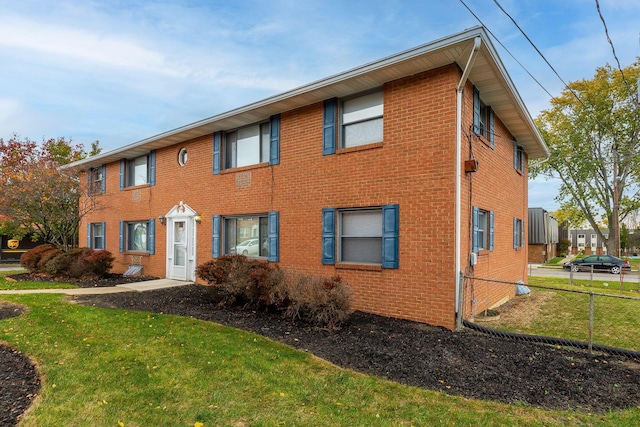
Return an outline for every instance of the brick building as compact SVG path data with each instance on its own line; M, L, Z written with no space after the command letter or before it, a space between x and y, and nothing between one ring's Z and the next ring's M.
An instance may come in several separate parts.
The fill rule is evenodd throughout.
M143 266L145 274L193 281L195 266L221 254L242 253L286 266L327 276L338 274L352 286L357 310L455 328L457 314L471 312L461 275L512 281L527 279L527 159L548 156L548 151L484 29L477 27L263 100L69 165L80 170L101 208L85 217L80 242L115 253L115 271L123 272L132 264ZM512 289L484 288L494 302L514 295Z

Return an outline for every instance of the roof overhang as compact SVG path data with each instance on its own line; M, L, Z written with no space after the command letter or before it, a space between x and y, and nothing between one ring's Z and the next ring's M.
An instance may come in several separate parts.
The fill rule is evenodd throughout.
M468 79L478 88L484 102L490 106L524 149L530 158L548 157L549 152L533 121L483 27L478 26L461 32L347 71L200 121L168 131L86 159L69 164L65 167L85 169L145 154L152 150L166 147L223 130L232 129L264 120L273 115L289 111L335 97L342 97L381 86L385 83L421 72L438 68L454 63L463 68L473 47L475 37L482 37L481 47Z

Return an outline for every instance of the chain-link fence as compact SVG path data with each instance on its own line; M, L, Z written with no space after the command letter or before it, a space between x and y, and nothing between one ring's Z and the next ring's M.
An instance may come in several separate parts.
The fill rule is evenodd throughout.
M548 277L529 277L528 284L506 282L487 278L465 277L465 305L467 309L463 324L467 327L481 332L513 339L541 342L557 346L578 348L597 353L602 352L640 359L640 296L638 292L638 277L637 273L631 275L619 276L597 274L592 279L583 279ZM491 301L491 295L501 295L501 300ZM512 294L512 298L504 297Z

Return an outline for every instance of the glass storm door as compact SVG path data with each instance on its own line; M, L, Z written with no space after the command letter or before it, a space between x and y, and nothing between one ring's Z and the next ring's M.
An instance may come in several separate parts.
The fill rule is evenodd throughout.
M178 280L187 280L188 248L188 236L187 227L188 225L186 220L172 220L170 252L171 259L169 260L170 264L170 278Z

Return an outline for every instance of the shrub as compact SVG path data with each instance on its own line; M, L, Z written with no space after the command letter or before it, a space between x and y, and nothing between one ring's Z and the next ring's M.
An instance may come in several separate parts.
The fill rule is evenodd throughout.
M347 283L343 282L338 275L330 278L298 272L293 270L287 270L274 290L276 300L283 301L286 306L284 316L294 319L301 319L308 322L321 325L335 326L345 321L352 312L352 293Z
M220 305L243 304L247 307L265 309L280 309L285 317L302 320L310 323L328 326L335 326L345 321L352 312L352 294L348 285L337 276L330 278L303 273L292 270L282 270L275 266L256 259L250 259L243 255L226 255L199 265L196 270L197 276L206 281L211 288L212 298Z
M38 272L38 264L41 258L44 253L55 248L52 244L44 244L36 247L24 253L21 257L20 262L22 266L30 271L34 272Z
M55 277L69 277L76 278L104 276L111 267L115 258L108 251L85 248L74 249L68 252L64 252L51 245L41 245L23 254L21 260L21 264L32 272L45 273Z
M226 255L199 265L196 270L197 276L206 281L212 290L211 294L215 301L222 305L245 304L252 307L268 307L274 303L270 296L274 283L271 277L271 272L277 267L259 260L250 259L243 255Z
M51 260L63 252L59 249L57 248L53 248L43 253L42 254L39 261L37 265L37 271L40 272L46 272L47 265Z

